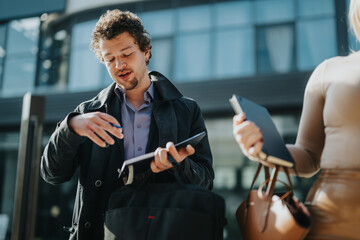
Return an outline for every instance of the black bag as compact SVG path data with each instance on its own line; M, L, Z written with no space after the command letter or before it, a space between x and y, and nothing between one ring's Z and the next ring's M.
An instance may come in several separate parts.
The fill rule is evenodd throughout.
M201 187L196 185L188 184L183 183L175 166L174 170L177 181L170 183L155 183L147 182L139 186L127 185L116 190L110 197L108 210L105 217L105 240L117 239L136 240L148 239L165 240L185 240L197 240L201 239L212 240L219 240L223 239L223 229L226 222L225 215L225 203L223 197ZM172 159L171 161L174 166L176 162Z

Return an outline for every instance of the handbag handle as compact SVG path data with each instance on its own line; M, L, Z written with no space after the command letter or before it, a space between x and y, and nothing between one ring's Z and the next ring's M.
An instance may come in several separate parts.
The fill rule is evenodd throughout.
M266 183L267 184L270 180L271 179L267 179L259 186L258 190L258 194L259 198L265 199L263 198L268 198L272 197L272 193L271 195L267 195L262 191ZM287 189L288 191L281 196L280 199L280 200L284 200L287 197L293 192L293 188L288 184L281 180L277 179L276 182L282 183Z

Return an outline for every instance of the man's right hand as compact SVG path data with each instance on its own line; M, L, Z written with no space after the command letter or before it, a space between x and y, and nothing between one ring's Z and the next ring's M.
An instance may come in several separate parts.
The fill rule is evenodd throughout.
M106 143L113 145L115 142L113 138L107 133L109 133L118 138L122 139L123 137L122 128L118 128L109 124L112 123L120 126L119 122L112 116L108 114L100 112L90 112L92 113L87 113L74 116L69 121L69 127L78 135L87 137L95 143L101 147L106 147Z

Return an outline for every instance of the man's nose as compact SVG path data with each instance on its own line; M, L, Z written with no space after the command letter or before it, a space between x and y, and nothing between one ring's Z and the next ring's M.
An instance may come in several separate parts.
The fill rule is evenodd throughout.
M116 67L117 69L121 69L125 68L126 64L126 62L120 59L116 59Z

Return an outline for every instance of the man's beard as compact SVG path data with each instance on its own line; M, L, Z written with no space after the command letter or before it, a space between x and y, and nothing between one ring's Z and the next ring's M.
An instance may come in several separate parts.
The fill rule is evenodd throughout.
M116 81L117 85L126 91L135 89L137 86L139 82L137 82L139 81L135 78L130 81Z
M128 83L131 84L124 89L127 90L131 90L135 88L136 88L136 87L138 84L138 80L135 78Z

